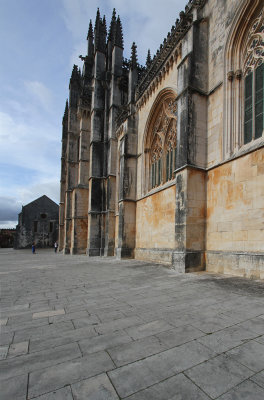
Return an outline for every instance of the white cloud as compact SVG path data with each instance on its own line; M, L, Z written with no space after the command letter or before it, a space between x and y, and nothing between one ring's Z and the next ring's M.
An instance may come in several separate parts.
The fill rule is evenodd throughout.
M49 111L52 107L52 93L42 82L36 81L27 81L23 83L31 96L32 95L34 99L36 99L45 110Z
M25 205L41 196L45 194L47 196L57 203L59 203L59 197L60 187L59 180L55 180L42 179L37 183L35 183L26 187L20 188L17 190L18 196L21 200L22 204Z
M12 117L6 113L0 112L0 162L8 164L10 163L25 168L30 168L47 173L51 173L54 168L58 171L59 167L58 165L60 157L60 144L58 127L52 125L48 122L38 121L33 120L29 123L23 122ZM51 158L58 150L57 158Z

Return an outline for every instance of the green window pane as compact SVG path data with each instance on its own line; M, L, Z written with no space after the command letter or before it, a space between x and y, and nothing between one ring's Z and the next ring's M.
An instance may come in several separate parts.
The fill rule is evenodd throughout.
M169 173L170 171L169 175L169 179L173 178L172 177L173 163L173 153L174 152L170 151L170 169Z
M166 181L170 180L169 179L169 152L167 152L166 157Z
M246 76L245 81L245 105L244 126L244 142L247 143L251 141L252 139L252 130L253 114L252 110L253 106L252 89L252 77L253 77L252 73L251 73Z
M255 138L258 138L262 136L263 129L264 109L264 65L263 63L256 69L255 76Z
M174 171L176 168L176 148L174 148Z

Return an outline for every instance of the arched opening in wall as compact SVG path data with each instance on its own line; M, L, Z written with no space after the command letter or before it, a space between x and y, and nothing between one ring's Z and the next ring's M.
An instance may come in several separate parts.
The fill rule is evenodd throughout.
M177 108L176 93L171 89L165 89L158 95L153 105L146 125L145 134L145 139L143 142L144 150L143 148L144 160L143 181L144 183L143 192L146 193L155 188L161 186L174 178L174 173L176 162L177 128Z
M225 110L224 154L224 157L228 157L237 151L242 146L250 143L264 136L264 9L262 0L258 0L254 2L243 2L235 21L227 42L226 53Z

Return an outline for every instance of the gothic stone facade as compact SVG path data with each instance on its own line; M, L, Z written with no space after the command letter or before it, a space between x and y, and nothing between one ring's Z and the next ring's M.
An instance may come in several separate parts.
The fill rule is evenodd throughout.
M153 58L148 54L146 66L138 66L135 43L132 47L131 60L123 59L122 25L114 10L108 34L105 19L101 17L98 9L94 30L90 22L87 55L83 57L83 72L74 66L69 87L69 105L67 101L63 122L59 247L66 253L86 253L90 256L134 257L138 259L167 263L180 272L205 270L264 279L264 135L263 131L264 29L263 0L191 0L186 7Z
M41 197L22 207L22 211L18 216L18 224L16 227L16 232L14 245L15 249L30 248L35 241L36 247L52 247L57 239L58 241L59 215L59 206L53 201L45 195L41 196Z

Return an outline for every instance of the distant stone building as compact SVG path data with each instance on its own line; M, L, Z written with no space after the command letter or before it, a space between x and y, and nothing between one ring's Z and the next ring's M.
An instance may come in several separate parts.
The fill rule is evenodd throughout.
M263 0L190 0L152 59L149 52L144 68L137 63L136 44L132 45L131 60L123 59L123 41L121 21L114 10L108 33L105 18L101 17L98 9L94 28L89 24L87 54L83 58L83 72L74 66L69 86L69 98L63 119L59 248L66 253L86 253L90 256L134 257L138 259L167 263L180 272L205 270L251 277L264 277L264 34L264 13Z
M22 205L22 210L18 217L18 224L16 227L16 234L14 247L17 249L27 248L31 247L34 241L37 247L52 247L57 239L58 241L59 212L59 206L53 201L45 195L44 195L23 207Z
M0 248L13 248L14 243L14 239L16 231L15 229L8 229L2 228L4 229L0 229Z

